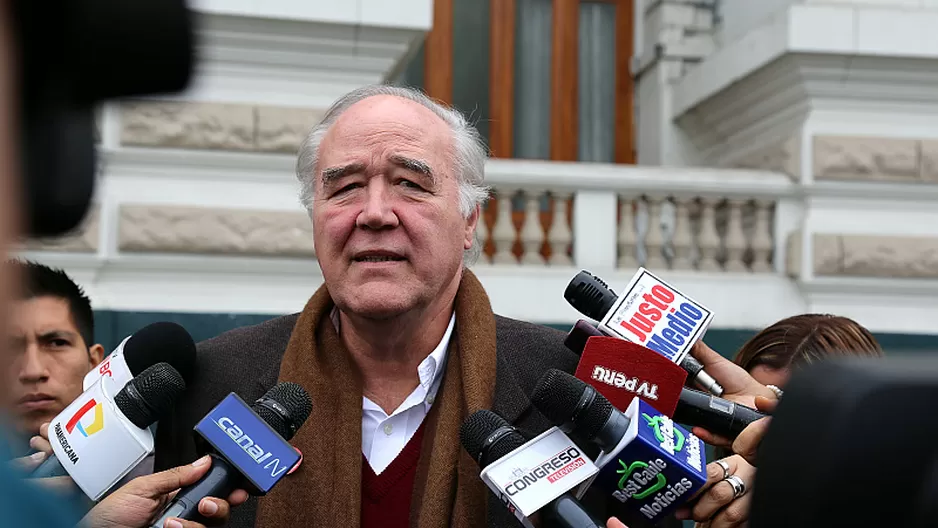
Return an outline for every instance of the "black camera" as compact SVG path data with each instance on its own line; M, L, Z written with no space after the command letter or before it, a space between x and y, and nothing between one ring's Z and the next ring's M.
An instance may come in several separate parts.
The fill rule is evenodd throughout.
M44 237L61 235L77 227L89 209L95 183L94 111L97 105L117 98L177 92L186 87L192 74L194 59L193 15L183 0L14 0L9 3L18 77L17 82L20 166L27 236Z

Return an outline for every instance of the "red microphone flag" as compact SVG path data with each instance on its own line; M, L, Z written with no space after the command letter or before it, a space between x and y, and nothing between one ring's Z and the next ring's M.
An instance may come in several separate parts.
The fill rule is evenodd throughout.
M687 374L685 370L665 357L637 344L619 338L602 336L591 336L587 340L575 373L576 377L592 386L605 397L618 409L624 411L636 396L668 416L673 416L685 382Z

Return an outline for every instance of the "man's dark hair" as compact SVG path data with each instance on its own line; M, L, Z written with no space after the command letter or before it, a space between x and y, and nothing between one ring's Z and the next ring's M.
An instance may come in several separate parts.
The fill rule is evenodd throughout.
M67 302L72 319L87 348L94 344L94 318L90 300L81 287L77 284L61 269L54 269L42 264L30 261L22 261L12 260L11 264L19 266L20 270L21 287L19 291L19 300L26 300L46 296L60 298Z

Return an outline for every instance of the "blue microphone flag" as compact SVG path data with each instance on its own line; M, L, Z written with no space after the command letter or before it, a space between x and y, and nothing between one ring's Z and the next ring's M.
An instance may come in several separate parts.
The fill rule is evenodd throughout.
M300 459L298 452L261 418L236 393L230 393L195 426L195 431L244 475L254 487L262 493L267 493Z

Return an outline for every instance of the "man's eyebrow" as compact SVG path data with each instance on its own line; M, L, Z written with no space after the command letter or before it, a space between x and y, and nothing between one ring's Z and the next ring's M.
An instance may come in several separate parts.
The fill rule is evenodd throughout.
M56 339L75 339L77 334L69 331L63 330L50 330L52 331L45 332L39 335L39 339L45 341Z
M324 186L339 178L363 171L365 167L363 163L355 163L346 165L326 168L322 171L321 176L322 182Z
M429 165L423 161L399 155L392 155L389 160L394 164L398 166L426 176L431 179L433 179L433 173Z

